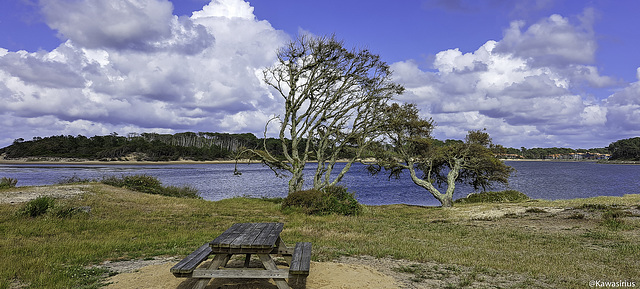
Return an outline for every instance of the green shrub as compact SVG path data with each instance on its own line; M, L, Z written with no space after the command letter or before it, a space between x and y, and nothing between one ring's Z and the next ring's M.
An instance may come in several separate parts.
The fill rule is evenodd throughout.
M63 177L59 180L58 180L57 184L69 184L88 183L96 180L85 178L81 178L75 174L70 177Z
M603 211L601 225L605 227L610 230L616 231L621 230L628 230L632 228L624 222L621 218L632 216L631 212L617 209L611 209L604 212Z
M17 179L12 178L2 177L0 180L0 189L10 188L15 187L18 181Z
M55 199L51 197L46 196L42 196L37 198L26 203L18 213L23 216L36 217L44 214L51 209L53 209L55 203Z
M58 218L70 218L78 214L86 214L90 213L91 209L92 208L87 206L77 207L64 206L60 207L56 206L51 210L49 210L52 215Z
M175 197L186 198L200 198L198 194L198 190L192 187L186 186L181 187L173 186L169 186L161 188L160 193L162 195Z
M590 211L609 210L613 208L613 207L609 205L599 204L584 204L580 206L579 205L578 209L585 209Z
M357 215L362 211L362 207L356 199L354 194L347 192L346 188L338 186L334 186L318 190L312 189L304 191L300 191L289 194L282 202L282 208L283 210L300 208L305 213L312 215L325 215L334 213L344 215Z
M191 198L200 198L197 189L188 186L182 187L170 186L164 187L158 179L152 176L146 175L131 175L129 176L123 176L119 178L115 177L106 177L101 180L102 183L113 186L126 188L132 190L144 193L161 195L174 197Z
M515 190L504 190L506 191L492 192L486 192L471 194L467 197L456 200L454 203L462 204L469 203L490 203L513 202L520 202L525 201L531 199L523 193Z

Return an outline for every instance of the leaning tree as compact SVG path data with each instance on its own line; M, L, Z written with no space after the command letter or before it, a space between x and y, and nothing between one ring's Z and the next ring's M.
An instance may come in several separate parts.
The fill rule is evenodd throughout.
M489 134L483 131L469 131L464 141L451 141L435 146L431 135L434 125L433 120L419 117L419 112L415 105L411 104L398 105L392 103L381 117L386 124L385 135L386 144L378 147L377 152L376 163L369 166L370 172L374 174L379 173L383 168L393 176L397 177L405 170L409 171L412 181L429 192L445 207L451 207L453 203L453 195L457 183L466 183L472 186L477 190L481 188L485 190L491 187L493 183L508 183L508 179L513 169L497 158L495 152L499 147L492 144ZM442 192L442 185L446 185L446 190Z
M388 65L376 55L365 49L346 49L341 41L336 40L335 36L325 37L315 37L303 34L277 52L278 61L275 65L264 70L264 82L275 90L284 100L284 106L282 114L271 119L265 127L265 139L271 122L276 122L279 126L279 138L281 145L283 158L275 157L275 152L268 151L266 141L262 148L245 150L256 156L278 174L290 174L289 193L302 190L304 181L303 169L309 161L317 162L313 177L313 189L319 189L337 184L354 163L380 133L381 124L379 116L389 100L394 96L403 92L403 87L391 81L391 71ZM336 174L332 174L337 161L346 155L348 156L344 167Z

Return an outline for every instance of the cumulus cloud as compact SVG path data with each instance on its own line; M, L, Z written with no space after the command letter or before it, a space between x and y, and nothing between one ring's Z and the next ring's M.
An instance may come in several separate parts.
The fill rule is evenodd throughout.
M497 142L506 145L528 144L534 146L571 146L573 142L588 143L592 135L601 134L613 123L627 124L624 129L629 129L632 124L640 124L639 113L632 113L633 103L638 104L640 85L634 84L604 100L587 95L583 95L586 87L610 87L621 83L610 77L600 75L597 68L591 65L595 61L596 41L593 31L593 11L587 9L576 24L559 15L553 15L529 26L520 21L515 21L505 30L504 38L498 41L488 41L474 52L464 53L457 49L443 50L434 56L433 71L421 71L413 61L405 61L392 64L396 80L406 86L407 91L400 100L417 103L424 114L433 118L437 123L436 136L440 138L462 138L468 130L487 128Z
M249 3L241 0L214 0L190 16L175 16L168 0L40 0L40 4L48 25L57 31L64 42L52 51L33 52L0 50L0 124L3 128L0 144L7 145L15 138L61 134L103 135L108 133L149 132L169 133L183 131L261 132L266 121L280 109L282 100L272 95L261 79L261 69L275 63L275 51L289 40L289 36L273 28L269 22L257 19ZM432 70L422 70L417 62L410 60L392 63L395 80L408 89L398 100L417 103L425 116L434 118L437 124L436 137L462 139L468 130L487 128L496 142L509 146L571 146L575 143L588 144L594 134L614 141L640 132L640 68L638 82L627 85L609 76L601 75L595 64L597 42L593 27L595 13L588 9L578 18L554 15L530 24L518 20L506 27L502 40L488 41L474 51L446 50L433 55ZM607 96L585 95L592 88L614 88L616 92ZM607 145L593 142L593 147Z
M47 24L58 33L61 38L70 40L83 48L108 48L120 50L126 49L143 51L174 50L191 54L196 53L211 45L214 39L199 25L194 25L189 18L184 17L180 18L172 14L173 6L169 1L149 0L116 0L112 1L90 0L76 1L54 0L41 0L42 11L47 20Z
M64 0L42 0L40 4L49 26L57 30L65 42L54 50L31 53L23 51L14 52L0 49L0 99L3 103L0 113L0 123L4 124L7 137L30 135L46 136L61 133L94 135L116 131L120 133L152 131L158 132L191 131L259 132L265 123L253 124L275 113L278 100L273 98L260 79L260 70L275 63L275 51L289 39L284 32L276 30L266 21L259 21L253 14L253 7L241 0L214 0L190 17L178 17L172 14L172 4L165 0L68 1ZM32 127L43 123L47 130ZM8 144L13 140L1 139L2 144Z

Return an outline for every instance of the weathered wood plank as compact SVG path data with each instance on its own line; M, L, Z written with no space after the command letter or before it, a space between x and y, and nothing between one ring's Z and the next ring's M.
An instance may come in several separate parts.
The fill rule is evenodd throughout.
M246 229L251 227L253 225L249 223L235 223L228 229L212 241L211 240L210 245L213 249L220 248L230 248L231 243L239 237Z
M312 246L310 242L298 242L295 246L289 270L291 274L309 275Z
M214 258L208 268L210 270L214 270L219 268L229 260L230 256L230 255L217 254ZM211 279L201 279L194 285L193 289L204 289Z
M259 245L269 246L273 246L276 242L280 236L280 232L281 234L284 227L284 223L274 223L269 231L265 231L264 234L264 239L259 241L263 242Z
M288 270L284 269L273 270L255 269L233 269L223 270L225 269L217 270L197 269L192 273L192 278L258 278L262 279L279 278L289 278L289 274Z
M169 272L182 274L186 273L190 273L201 263L208 258L212 251L208 243L206 243L197 249L192 253L183 259L171 268Z
M286 246L286 245L279 236L277 238L276 245L270 253L270 254L275 255L291 256L293 253L294 248L292 247L290 248Z
M213 253L267 253L271 252L283 228L283 223L238 223L233 225L210 243Z
M257 254L260 259L262 262L265 269L270 270L278 270L278 269L274 261L269 254ZM283 278L273 278L274 281L279 289L290 289L290 288L285 279Z
M253 223L250 227L246 228L236 239L231 242L230 247L233 248L254 248L254 242L257 237L263 229L264 229L269 225L266 223Z

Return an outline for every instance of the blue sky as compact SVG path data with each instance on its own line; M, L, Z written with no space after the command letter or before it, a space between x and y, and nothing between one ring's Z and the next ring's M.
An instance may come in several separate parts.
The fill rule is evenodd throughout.
M214 0L19 0L1 2L0 14L0 148L10 144L14 139L56 135L103 135L116 132L122 135L132 132L178 133L183 131L252 132L261 137L265 121L282 110L282 102L260 80L260 70L274 63L276 49L303 32L318 35L336 34L349 47L366 48L381 56L394 69L394 80L408 89L396 100L418 104L423 116L433 118L437 124L434 136L440 139L462 139L468 130L486 128L495 142L510 147L564 147L581 148L604 147L616 140L640 136L640 55L637 51L640 34L639 2L631 0L618 1L536 0L514 1L502 0L315 1L273 0L268 1Z

